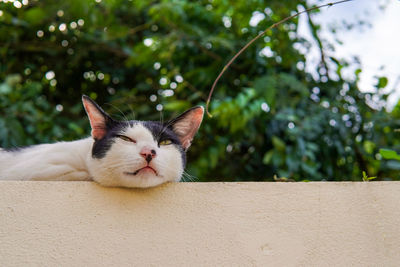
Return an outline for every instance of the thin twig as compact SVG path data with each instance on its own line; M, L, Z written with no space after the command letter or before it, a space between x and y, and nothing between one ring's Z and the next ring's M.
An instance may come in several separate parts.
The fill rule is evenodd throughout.
M270 30L284 23L289 20L298 16L301 14L308 12L325 7L329 7L335 5L346 2L352 1L354 0L343 0L335 2L329 3L314 7L298 12L293 15L287 17L276 23L275 23L259 34L245 45L239 52L235 54L232 58L224 67L217 77L213 84L209 93L208 98L206 104L206 112L209 117L213 117L212 116L209 112L209 106L213 92L218 82L222 76L229 67L235 60L238 56L239 56L253 43L261 37Z
M149 23L142 24L130 29L129 28L128 34L133 35L140 31L147 29L152 23L153 22L147 22Z
M318 35L317 30L311 17L310 13L307 13L308 21L310 25L311 29L311 33L317 43L317 45L320 51L321 61L321 68L322 66L325 70L327 78L330 79L329 75L329 71L327 63L325 57L324 49L323 44L321 40Z

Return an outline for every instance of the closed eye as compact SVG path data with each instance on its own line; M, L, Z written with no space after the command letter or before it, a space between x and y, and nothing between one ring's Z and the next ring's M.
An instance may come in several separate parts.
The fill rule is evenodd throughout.
M172 144L172 140L168 139L164 140L163 140L159 142L159 145L168 145Z
M136 140L135 140L123 135L117 135L117 137L125 141L130 142L136 143Z

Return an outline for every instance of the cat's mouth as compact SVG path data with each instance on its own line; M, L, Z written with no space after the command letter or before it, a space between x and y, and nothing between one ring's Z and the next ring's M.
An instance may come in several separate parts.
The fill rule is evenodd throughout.
M125 172L125 174L132 175L136 175L140 172L153 172L157 177L158 175L158 174L156 170L149 165L146 166L139 169L134 172Z

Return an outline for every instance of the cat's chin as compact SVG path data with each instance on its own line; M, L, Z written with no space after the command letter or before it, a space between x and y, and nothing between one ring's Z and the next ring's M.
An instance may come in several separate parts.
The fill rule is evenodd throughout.
M145 170L141 171L136 175L125 174L125 175L124 179L121 179L121 183L118 185L121 186L133 188L145 188L157 186L163 183L167 182L163 177L156 175L156 173L151 170Z
M156 170L150 166L146 166L144 167L139 169L134 172L124 172L124 174L128 175L137 176L138 174L142 174L147 173L157 176L158 176L158 174Z
M113 187L140 188L145 188L154 187L159 185L170 181L159 175L155 175L154 171L148 170L138 172L135 176L134 173L123 172L119 178L113 177L113 179L109 179L108 177L104 179L93 179L102 186Z

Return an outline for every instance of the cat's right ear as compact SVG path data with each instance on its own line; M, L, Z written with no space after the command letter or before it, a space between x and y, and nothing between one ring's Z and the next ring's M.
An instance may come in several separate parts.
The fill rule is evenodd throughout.
M111 118L99 105L86 95L83 95L82 98L83 105L89 119L92 131L91 132L92 137L96 140L100 140L101 139L106 135L108 127L113 120Z

